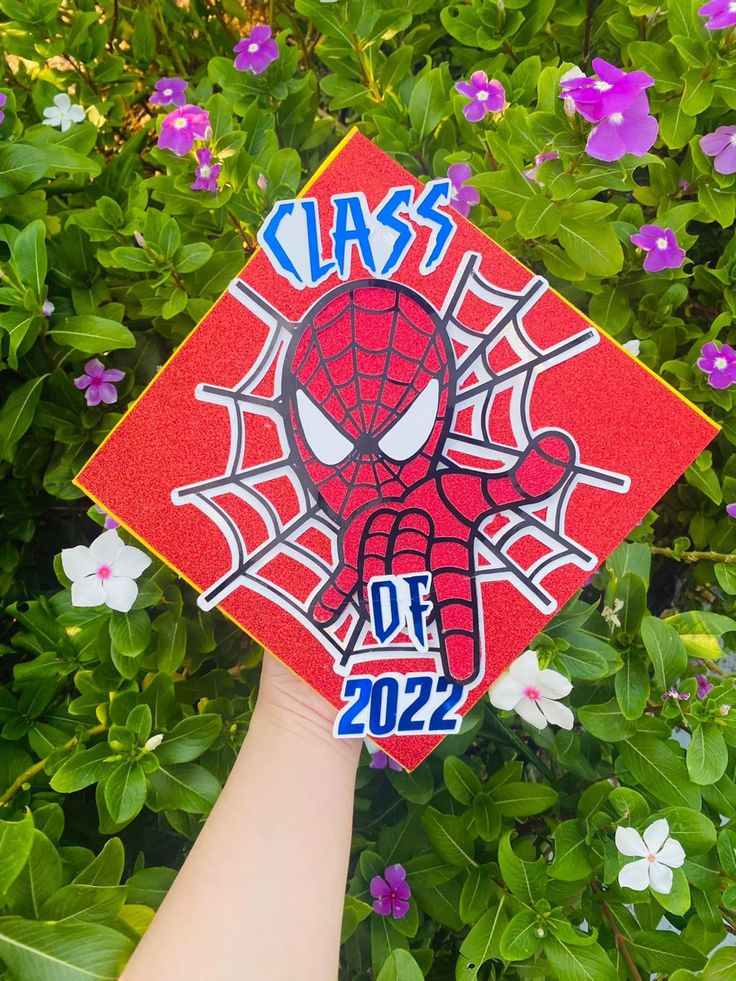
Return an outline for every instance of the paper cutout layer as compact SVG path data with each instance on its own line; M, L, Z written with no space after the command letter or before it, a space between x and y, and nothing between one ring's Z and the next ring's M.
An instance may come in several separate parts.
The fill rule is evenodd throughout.
M297 201L275 207L260 236L264 246L186 340L79 475L78 485L200 591L202 608L218 607L341 710L338 735L369 735L406 768L417 766L596 568L717 433L715 425L447 204L446 181L424 186L365 138L353 132L337 148Z

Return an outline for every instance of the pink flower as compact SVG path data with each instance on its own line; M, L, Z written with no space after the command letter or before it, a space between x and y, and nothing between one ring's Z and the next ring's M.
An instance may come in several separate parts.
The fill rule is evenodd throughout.
M150 97L149 102L154 105L164 106L165 105L183 106L186 102L185 90L188 86L188 81L178 78L163 78L156 82L154 86L154 91Z
M726 510L727 514L732 518L736 518L736 503L732 503L726 506Z
M271 27L267 25L258 25L252 30L250 35L240 41L233 49L236 55L234 62L235 68L240 71L250 71L257 76L267 69L269 65L279 57L278 45L272 37Z
M103 508L98 505L94 505L94 510L104 516L104 520L103 525L106 530L114 530L120 527L119 522L105 512Z
M450 203L453 208L461 214L467 217L470 211L471 207L479 203L480 197L478 190L474 187L464 186L473 174L470 167L467 163L452 164L448 169L447 175L451 182L453 187Z
M163 149L168 149L182 157L191 151L196 139L204 139L210 126L209 112L199 107L187 104L174 110L164 118L158 141L158 146Z
M555 159L559 159L559 153L552 151L536 155L534 159L534 166L524 171L523 174L528 181L536 183L538 182L537 177L538 168L546 161Z
M370 883L370 894L374 899L373 908L375 912L382 916L390 916L397 920L403 918L409 910L409 900L411 896L411 891L406 879L406 872L403 866L398 863L385 869L384 877L378 876L373 877Z
M472 100L462 108L465 118L470 122L477 122L483 119L487 113L501 112L506 104L505 91L502 84L496 80L489 80L486 73L482 71L477 71L472 74L470 81L460 81L455 84L455 89L461 94Z
M620 113L632 106L646 89L654 84L654 80L648 73L641 71L627 73L600 58L595 58L592 64L598 77L575 77L561 80L561 99L571 99L579 113L590 122L598 122L614 113Z
M716 389L726 389L736 381L736 350L725 342L719 347L716 342L710 341L701 348L701 356L697 362L698 368L707 374L709 384ZM736 514L728 513L735 518Z
M670 699L681 701L687 701L690 697L688 693L681 693L674 687L662 694L661 698L663 702Z
M710 30L715 30L724 29L736 25L736 3L731 0L711 0L698 9L698 13L707 18L705 26Z
M81 390L85 390L85 397L88 405L92 407L101 403L112 404L117 400L117 391L114 383L121 381L124 376L124 372L113 368L107 369L96 357L85 364L85 373L74 379L74 385Z
M631 236L631 243L647 252L643 265L644 269L649 272L656 272L668 268L677 268L681 267L686 257L685 250L678 245L674 231L670 229L665 229L655 225L643 225L638 233Z
M203 190L216 193L218 189L218 180L221 169L221 163L212 163L212 154L209 149L202 147L196 151L195 155L198 165L195 170L195 180L189 187L194 190Z
M7 95L4 93L0 93L0 123L4 122L5 115L3 111L2 111L7 101Z
M705 154L714 158L714 169L720 174L731 174L736 172L736 126L720 126L713 132L702 137L698 143Z
M696 675L697 685L697 698L702 699L708 695L713 688L713 686L705 675Z
M658 124L655 118L649 114L649 103L645 93L641 92L634 103L625 109L615 111L600 121L591 131L586 146L586 153L595 159L609 162L620 160L627 152L640 157L649 150L656 140L658 133Z
M264 174L260 174L256 182L258 187L264 192L268 186L268 181Z

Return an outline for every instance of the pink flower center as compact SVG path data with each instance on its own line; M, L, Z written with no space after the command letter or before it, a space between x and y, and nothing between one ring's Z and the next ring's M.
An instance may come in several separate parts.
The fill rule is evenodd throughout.
M657 860L655 859L657 858L655 854L649 853L646 857L646 858L649 863L653 863Z
M533 701L539 700L541 694L538 688L537 688L531 686L524 689L524 695L528 698Z
M210 176L211 168L209 165L200 165L200 176L204 178L208 178Z
M188 124L188 120L184 117L180 117L175 120L173 124L174 128L178 129L182 129L187 128Z
M728 363L725 357L720 357L715 359L715 367L720 370L724 370L728 367Z
M603 92L609 91L613 87L611 83L608 83L604 81L598 81L593 85L598 91Z
M668 244L666 238L661 237L656 240L656 245L658 250L667 250Z
M164 90L164 95L166 96L170 96L173 94L173 90L170 88L168 88Z
M489 97L489 93L486 91L481 91L477 93L476 98L482 102L487 101Z
M254 42L253 42L249 44L248 49L247 49L249 53L254 53L258 52L259 48L258 44Z
M109 578L112 573L110 567L107 565L103 565L98 568L97 573L98 578L105 580Z
M615 112L610 115L608 120L611 124L616 126L621 124L623 121L623 114L620 112Z

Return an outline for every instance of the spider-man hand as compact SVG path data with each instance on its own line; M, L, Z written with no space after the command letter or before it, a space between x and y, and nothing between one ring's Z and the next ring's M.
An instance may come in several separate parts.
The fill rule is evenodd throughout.
M441 663L445 676L453 682L467 684L476 678L483 664L475 589L474 539L479 527L492 515L508 507L540 501L552 494L568 476L576 460L575 445L566 433L548 431L534 438L511 469L499 475L454 469L439 471L409 490L402 499L370 504L354 514L341 532L339 553L345 561L312 602L311 612L317 622L326 626L334 622L353 595L367 617L367 586L372 577L432 571L433 614L438 630Z

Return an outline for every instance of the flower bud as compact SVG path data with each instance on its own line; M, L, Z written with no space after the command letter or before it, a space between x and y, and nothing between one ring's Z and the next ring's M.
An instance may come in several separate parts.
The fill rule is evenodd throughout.
M164 738L164 734L160 733L152 736L148 739L144 745L144 749L149 752L154 751L160 745Z
M139 231L134 231L134 239L139 247L146 248L146 242L143 236Z
M719 712L721 716L727 716L731 710L731 706L727 704L722 704L719 708Z

